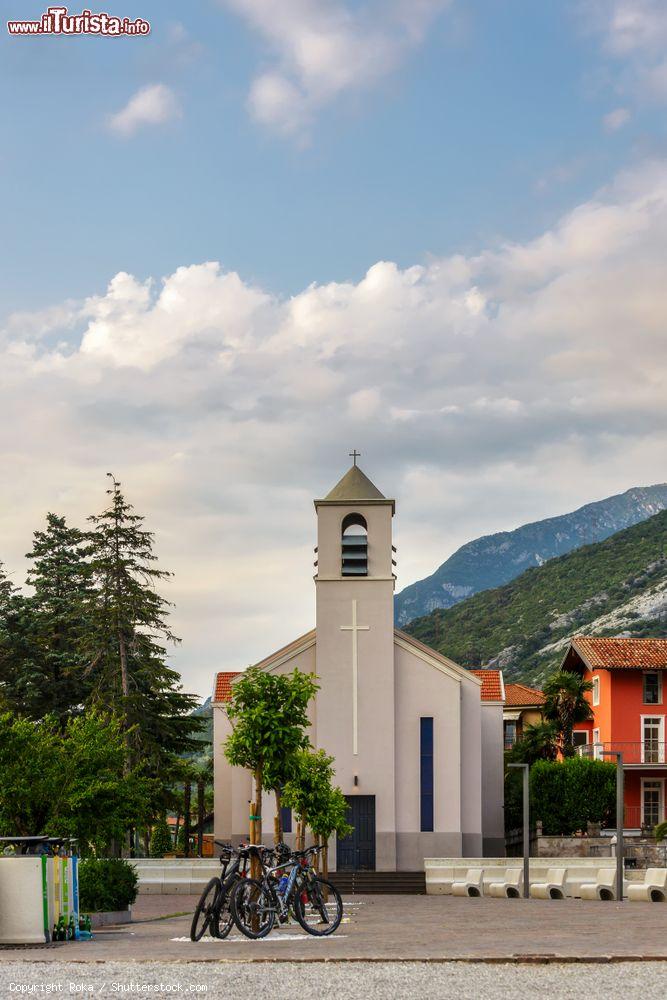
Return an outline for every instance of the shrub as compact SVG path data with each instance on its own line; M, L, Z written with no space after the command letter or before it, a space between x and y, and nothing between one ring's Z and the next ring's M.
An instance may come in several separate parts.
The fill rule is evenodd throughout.
M654 835L658 843L663 840L667 840L667 821L663 821L656 826L654 831Z
M171 853L174 849L172 837L165 817L161 817L153 827L150 846L150 852L152 857L162 857L167 853Z
M80 862L79 873L80 907L82 911L99 912L124 910L135 901L138 890L138 876L133 866L123 859L103 859L87 858Z
M605 824L615 820L616 767L613 763L574 757L559 762L537 761L531 769L530 789L531 793L531 820L542 820L544 834L556 836L567 836L586 829L588 822Z

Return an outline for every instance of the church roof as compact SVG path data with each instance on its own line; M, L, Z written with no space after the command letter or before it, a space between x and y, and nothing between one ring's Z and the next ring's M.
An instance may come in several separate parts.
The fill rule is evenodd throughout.
M324 500L338 502L364 500L386 500L384 496L357 465L353 465L327 495Z

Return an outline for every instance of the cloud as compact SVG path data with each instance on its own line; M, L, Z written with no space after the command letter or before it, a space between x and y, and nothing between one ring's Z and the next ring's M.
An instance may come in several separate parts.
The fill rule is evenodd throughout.
M613 110L604 116L603 121L604 129L608 132L613 132L617 131L625 125L631 119L631 114L627 108L620 107Z
M320 111L344 95L368 89L396 70L409 53L423 43L428 30L438 16L449 4L451 0L388 0L384 3L347 4L330 0L281 0L279 17L273 0L220 0L226 7L243 18L265 42L274 63L256 77L249 88L248 107L255 120L285 135L303 135Z
M173 91L164 84L152 84L142 88L135 93L121 110L110 116L108 123L110 130L120 136L126 138L131 136L146 126L164 124L180 117L181 113L178 101Z
M663 0L583 0L582 7L587 25L601 37L604 49L612 57L624 63L624 70L618 79L617 88L620 92L634 95L640 99L667 100L667 6Z
M398 497L396 528L399 586L430 572L458 545L475 536L559 512L637 484L664 480L667 448L667 289L662 262L667 254L667 169L658 161L626 173L530 241L490 246L475 254L437 258L405 268L379 260L357 281L312 284L289 298L272 294L214 263L189 264L158 280L120 272L104 291L36 313L10 315L0 334L0 458L4 472L0 555L20 577L31 533L52 508L80 523L104 502L105 472L113 470L155 533L159 557L176 574L167 591L176 604L174 628L185 640L172 659L188 685L206 693L214 669L246 665L313 625L313 496L324 495L346 468L353 445L362 452L361 466L386 494Z

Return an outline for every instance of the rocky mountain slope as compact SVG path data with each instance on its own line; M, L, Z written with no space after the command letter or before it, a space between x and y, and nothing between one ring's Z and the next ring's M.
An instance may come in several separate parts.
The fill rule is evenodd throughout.
M448 608L478 592L509 582L531 567L543 565L547 561L585 545L601 541L621 530L641 522L667 508L667 483L646 487L635 487L619 495L586 505L571 513L528 524L514 530L481 537L461 547L430 576L405 588L395 598L396 624L403 627L412 620L439 608Z
M506 680L519 680L538 685L560 664L569 638L576 633L667 637L667 509L600 542L580 548L526 571L509 583L477 594L448 609L439 609L410 623L405 630L467 667L493 666L502 667Z

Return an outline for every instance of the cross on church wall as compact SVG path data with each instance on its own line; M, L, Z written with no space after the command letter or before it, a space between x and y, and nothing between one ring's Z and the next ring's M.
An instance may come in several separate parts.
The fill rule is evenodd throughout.
M353 755L358 755L358 633L361 631L369 631L370 627L357 624L357 599L352 599L352 625L339 626L342 631L351 631L352 635L352 692L353 714Z

